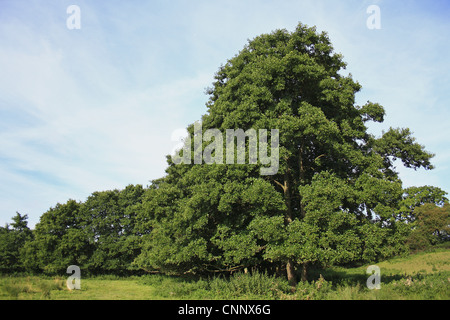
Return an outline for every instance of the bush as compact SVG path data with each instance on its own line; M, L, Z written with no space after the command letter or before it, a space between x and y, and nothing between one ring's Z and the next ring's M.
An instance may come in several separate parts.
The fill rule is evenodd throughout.
M286 280L257 271L252 273L235 273L228 277L222 276L217 276L209 278L203 278L173 277L159 274L144 276L141 278L142 284L153 286L157 289L158 295L162 297L173 298L206 299L215 299L219 300L226 299L278 299L280 296L289 292L290 288Z
M286 281L275 276L271 276L266 273L255 272L251 273L235 273L227 279L225 278L216 277L209 281L211 294L219 299L276 299L283 293L288 291L289 287Z
M301 282L297 284L296 290L292 298L300 300L321 300L326 299L328 295L332 289L332 283L326 280L321 276L317 281L307 282Z

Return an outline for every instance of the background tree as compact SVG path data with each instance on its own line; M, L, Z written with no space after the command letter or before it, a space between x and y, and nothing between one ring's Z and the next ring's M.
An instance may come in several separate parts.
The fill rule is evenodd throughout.
M80 266L86 263L92 249L89 245L86 235L81 226L80 212L81 204L74 200L69 200L64 204L58 203L55 207L51 208L41 216L39 221L36 225L34 232L34 240L26 243L24 250L25 254L24 263L29 270L41 271L48 274L61 273L65 273L68 266L72 265L76 265Z
M22 255L23 255L22 249L25 244L33 238L32 231L29 229L27 220L29 216L23 215L17 212L15 216L12 218L13 222L4 227L0 227L0 271L5 272L16 272L24 270L23 259Z
M34 240L26 243L24 247L24 263L28 270L42 271L49 274L65 273L68 266L77 265L87 272L98 273L123 273L132 272L138 268L131 263L140 252L141 244L141 237L135 230L136 207L140 202L145 189L140 185L130 185L122 190L103 191L92 193L84 203L71 200L64 204L58 204L42 215L34 231Z
M422 186L420 187L412 187L406 188L403 192L402 199L399 205L397 216L398 219L407 221L412 223L416 218L415 209L426 204L433 204L436 206L442 207L446 203L448 202L448 198L445 195L448 193L437 187L431 186Z
M414 211L414 215L415 219L413 223L413 229L408 239L408 243L412 250L424 249L432 245L442 242L450 240L450 205L447 201L443 206L438 206L433 203L429 203L416 207Z
M135 232L135 220L137 212L133 207L142 201L141 200L144 190L141 185L129 185L123 190L113 190L109 191L95 192L85 201L80 209L80 215L81 219L80 224L88 240L90 250L89 259L85 262L85 267L92 272L97 273L125 273L133 270L132 262L140 251L140 239Z

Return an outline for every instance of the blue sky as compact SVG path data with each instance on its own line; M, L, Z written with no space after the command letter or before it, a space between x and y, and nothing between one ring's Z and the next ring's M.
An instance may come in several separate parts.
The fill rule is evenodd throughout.
M398 169L405 186L435 185L450 192L450 125L450 54L450 1L377 0L359 1L314 0L310 1L271 0L209 1L190 0L166 1L17 1L1 0L0 5L0 225L10 222L16 211L29 216L29 225L33 227L43 213L58 203L64 203L69 199L84 201L92 192L124 187L129 184L148 184L149 180L164 176L165 158L179 142L172 140L172 133L199 119L206 111L205 89L212 84L214 74L220 66L239 52L248 40L260 34L283 28L292 31L300 21L328 33L336 51L342 53L348 65L347 71L364 87L356 98L360 106L368 100L382 104L387 114L384 123L371 126L370 131L377 135L391 127L409 127L419 142L436 155L432 163L437 167L433 171ZM366 22L370 15L365 11L372 4L380 6L381 29L367 29ZM81 28L70 30L66 25L68 7L73 4L80 8Z

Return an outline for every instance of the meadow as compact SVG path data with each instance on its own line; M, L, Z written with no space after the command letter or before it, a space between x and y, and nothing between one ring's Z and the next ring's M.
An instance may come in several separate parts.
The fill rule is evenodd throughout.
M366 273L367 265L354 268L335 267L311 270L311 281L301 282L293 290L284 278L259 272L247 273L235 273L228 277L219 276L211 277L185 277L154 274L127 277L109 276L81 277L81 290L69 290L66 286L66 277L50 277L31 275L4 275L0 277L0 300L7 300L162 300L238 300L242 299L251 300L450 300L450 249L436 249L431 251L414 254L407 257L390 259L377 264L381 272L381 288L372 290L367 288L366 283L368 277Z

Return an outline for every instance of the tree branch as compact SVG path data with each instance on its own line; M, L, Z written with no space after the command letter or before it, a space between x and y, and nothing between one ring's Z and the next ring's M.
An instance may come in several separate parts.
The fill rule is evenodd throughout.
M282 187L283 191L286 191L286 186L275 180L273 180L274 182L278 184L278 185Z

